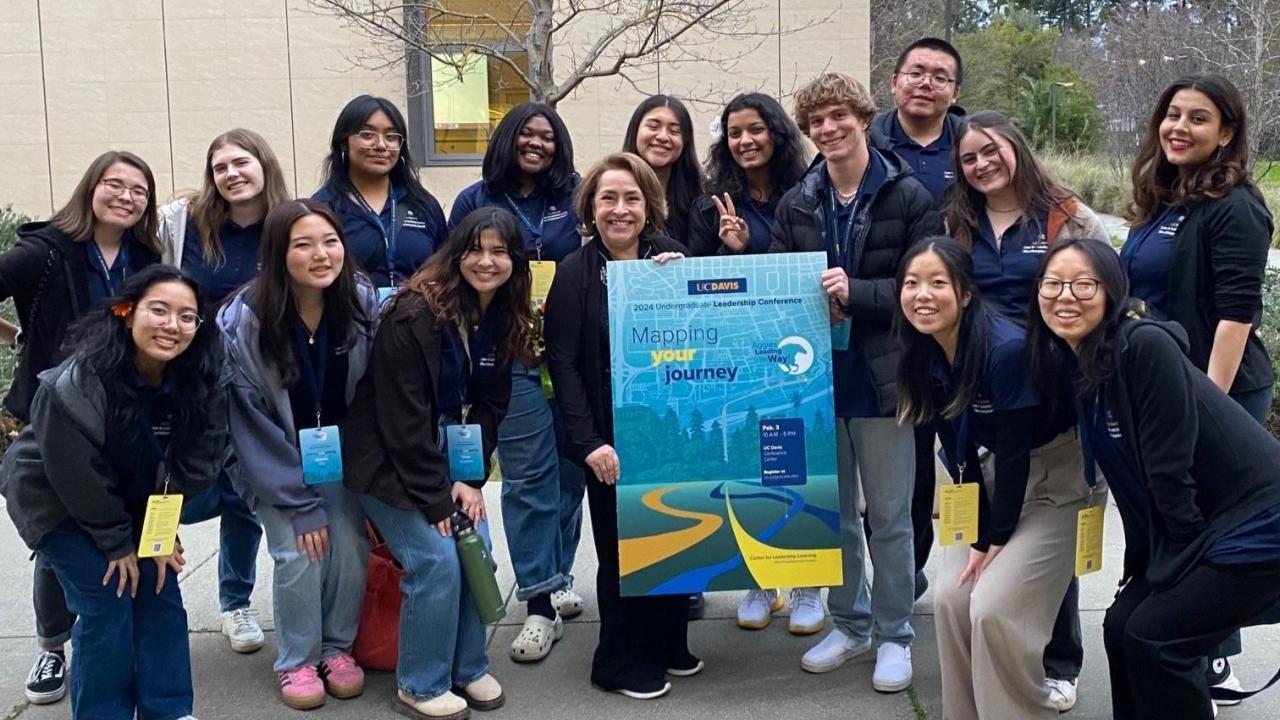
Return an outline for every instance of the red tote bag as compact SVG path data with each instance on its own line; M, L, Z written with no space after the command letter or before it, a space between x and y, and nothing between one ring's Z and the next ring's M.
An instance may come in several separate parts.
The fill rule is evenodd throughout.
M386 544L371 523L366 523L366 530L372 544L368 565L364 602L357 634L354 642L352 654L362 668L374 670L395 671L398 657L399 624L402 601L400 582L405 573L396 562Z

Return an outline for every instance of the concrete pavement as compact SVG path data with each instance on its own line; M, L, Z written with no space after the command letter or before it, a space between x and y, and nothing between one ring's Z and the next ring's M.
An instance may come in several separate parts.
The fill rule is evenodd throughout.
M524 619L523 606L516 602L500 517L494 517L492 529L502 588L509 594L508 617L490 633L490 653L494 674L504 685L509 701L504 709L472 717L606 720L617 718L760 718L778 716L809 719L878 720L942 719L931 591L916 605L915 682L913 692L890 695L877 694L869 687L873 657L862 658L823 676L808 675L799 669L799 658L822 635L801 639L788 634L784 617L763 631L749 632L738 629L733 618L741 592L708 595L707 618L690 626L691 648L707 662L707 670L697 677L674 681L674 692L659 701L643 703L593 689L586 678L597 629L594 595L595 555L587 526L575 569L579 591L587 600L587 612L567 624L565 637L543 663L521 666L510 661L506 651ZM202 720L271 720L303 717L281 705L271 668L274 652L272 633L265 649L248 657L233 653L218 633L217 582L217 520L182 531L190 562L180 579L189 613L197 715ZM69 717L69 704L27 708L21 689L34 652L28 554L7 519L0 521L0 720L43 720ZM1070 720L1103 720L1110 717L1106 662L1101 640L1101 621L1119 576L1122 541L1118 516L1112 506L1107 517L1107 546L1104 570L1083 579L1081 602L1086 651L1079 706L1066 717ZM393 718L394 676L371 672L364 696L348 701L329 700L324 708L305 714L308 718L339 720ZM1248 686L1262 681L1280 664L1280 629L1270 627L1245 630L1245 654L1234 663ZM1271 720L1280 717L1280 691L1274 691L1222 712L1222 720ZM264 551L260 556L259 582L253 598L267 629L273 626L270 586L271 564ZM486 490L490 511L498 514L498 487Z

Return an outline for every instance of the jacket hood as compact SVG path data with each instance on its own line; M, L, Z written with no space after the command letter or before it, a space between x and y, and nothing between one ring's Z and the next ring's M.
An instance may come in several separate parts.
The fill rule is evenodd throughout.
M1157 327L1170 335L1177 343L1185 356L1190 350L1190 342L1187 332L1179 322L1168 320L1159 320L1153 317L1141 315L1135 310L1129 310L1120 327L1122 342L1119 348L1121 352L1127 350L1131 335L1137 328L1146 326ZM1145 304L1141 311L1145 313Z
M47 221L35 221L21 224L16 231L20 238L38 240L42 241L52 246L59 247L66 246L74 241L63 232Z
M894 107L876 115L869 126L868 134L873 146L885 149L889 149L891 145L892 124L897 112ZM967 111L958 104L952 104L947 109L944 119L945 128L953 134L953 142L955 142L954 135Z
M914 174L913 169L895 153L870 146L869 150L870 154L879 158L885 163L886 175L882 189L902 178ZM799 184L802 194L807 198L815 202L823 186L825 174L826 160L824 156L818 155L814 159Z

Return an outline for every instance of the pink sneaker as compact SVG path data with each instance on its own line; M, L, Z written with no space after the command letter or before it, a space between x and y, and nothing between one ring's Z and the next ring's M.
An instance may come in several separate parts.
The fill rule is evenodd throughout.
M325 690L335 698L344 699L355 698L363 693L365 678L364 673L351 655L343 653L323 659L319 666L319 675L323 679Z
M317 708L324 705L326 699L324 686L318 675L316 666L309 665L278 673L283 701L288 707L299 710L307 710Z

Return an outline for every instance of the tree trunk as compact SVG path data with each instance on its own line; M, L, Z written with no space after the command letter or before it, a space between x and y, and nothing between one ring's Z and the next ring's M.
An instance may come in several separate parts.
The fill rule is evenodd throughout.
M556 88L553 63L554 48L552 44L551 32L553 22L554 0L528 0L533 14L527 41L528 53L529 75L532 84L531 91L532 99L538 102L547 102L553 106L559 98L553 98Z

